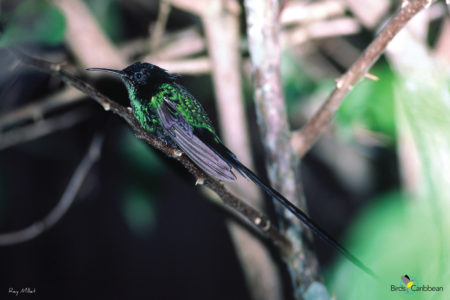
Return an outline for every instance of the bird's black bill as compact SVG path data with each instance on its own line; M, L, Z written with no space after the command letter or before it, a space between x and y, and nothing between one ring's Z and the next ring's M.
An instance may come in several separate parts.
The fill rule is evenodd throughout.
M89 68L85 70L92 71L98 71L107 72L120 75L124 75L123 71L119 70L110 69L104 68Z

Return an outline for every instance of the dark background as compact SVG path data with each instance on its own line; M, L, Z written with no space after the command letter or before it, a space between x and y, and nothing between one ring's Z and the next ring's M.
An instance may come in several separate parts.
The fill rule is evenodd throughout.
M135 138L129 127L117 116L105 111L91 100L87 99L44 115L47 119L72 110L82 109L84 119L70 127L33 140L17 144L0 151L0 232L5 233L23 228L43 218L57 203L96 132L104 136L101 158L92 168L68 213L53 227L37 238L24 243L0 248L0 299L12 296L7 289L35 288L35 294L21 294L19 298L47 299L250 299L244 277L224 222L231 215L207 199L194 184L194 178L178 164ZM387 192L397 192L401 189L395 121L392 102L394 75L386 58L382 57L372 72L382 77L381 83L366 83L347 98L334 123L299 165L310 216L338 240L345 240L346 232L359 213ZM302 47L315 47L311 54L298 53L299 47L283 53L283 67L292 66L296 71L282 74L290 125L294 129L300 128L330 91L336 78L350 66L339 58L348 54L339 52L343 40L359 54L376 35L376 28L362 27L355 35L316 40ZM28 104L36 102L65 87L59 79L17 64L9 52L0 48L0 116ZM92 1L92 11L104 4L112 9L105 20L99 17L110 39L119 45L147 35L149 24L157 19L158 1L145 5L138 1L111 1ZM257 173L264 177L264 152L259 138L252 96L251 79L243 63L242 74L246 99L246 109ZM179 80L205 107L216 125L217 121L211 75L185 75ZM76 66L77 62L63 40L51 45L27 40L20 44L35 56L67 61ZM116 101L126 105L128 101L125 89L119 81L108 76L92 78L79 75ZM200 18L173 8L165 31L170 32L195 25L202 32ZM317 240L315 245L324 274L334 270L337 254ZM23 1L1 1L0 33L5 33L14 20L8 18ZM358 138L352 129L355 123L377 134L376 142L368 143ZM432 22L429 44L433 46L442 18ZM285 299L291 299L289 278L284 270ZM282 266L277 250L261 236L277 262ZM2 128L2 133L35 122L28 120L7 128ZM268 215L275 216L269 199ZM248 61L248 53L243 49L243 60ZM343 16L354 17L349 8ZM353 62L356 56L349 54L348 61ZM386 17L395 9L389 8ZM376 108L370 103L381 103ZM241 34L245 38L245 25ZM242 25L246 17L242 13Z

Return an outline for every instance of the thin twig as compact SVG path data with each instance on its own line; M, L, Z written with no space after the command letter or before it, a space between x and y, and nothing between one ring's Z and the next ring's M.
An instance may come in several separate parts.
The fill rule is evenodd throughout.
M75 199L81 186L93 165L99 159L103 140L103 136L97 133L93 138L87 152L79 164L72 176L62 196L56 206L41 220L34 223L30 226L20 230L0 235L0 246L6 246L24 242L35 238L43 233L52 227L63 217L70 207Z
M301 157L310 149L320 135L326 128L345 97L351 90L356 83L363 78L373 64L384 51L387 45L412 17L429 5L430 0L418 0L411 1L404 5L400 11L386 26L378 36L369 46L360 57L342 77L337 80L336 86L331 94L319 110L305 126L299 131L293 133L291 140L292 146L295 152Z
M36 58L28 55L17 49L12 52L22 63L35 67L44 72L59 76L64 82L75 87L93 99L98 103L106 110L116 114L123 118L131 127L134 131L136 137L142 139L155 148L161 151L168 156L177 160L196 178L196 182L204 185L217 193L225 203L235 210L242 217L258 228L280 248L282 254L289 255L292 250L292 245L265 216L227 191L223 184L211 178L196 166L187 156L183 155L178 149L171 147L163 142L154 135L142 128L134 116L130 108L127 108L111 100L87 83L75 77L61 68L61 65Z
M221 1L199 0L194 1L178 0L168 0L172 5L178 8L182 9L199 16L202 16L210 14L214 14L222 8L220 7L230 1Z
M145 58L144 61L150 61L155 64L167 70L170 70L171 73L184 74L207 74L211 72L211 63L209 57L202 57L190 58L175 60L164 60L154 59L150 58Z
M112 43L106 36L84 1L80 0L51 0L63 13L65 17L66 27L66 32L65 37L68 45L74 55L81 65L86 66L98 65L112 68L122 66L126 64L126 62L120 53ZM94 44L96 52L92 50Z
M161 0L159 3L159 8L158 17L151 33L150 44L150 52L154 52L160 45L161 39L164 33L164 31L171 9L170 3L166 0Z
M173 32L166 32L162 37L157 49L150 54L149 56L147 47L149 43L148 38L142 38L129 41L123 44L120 49L121 55L124 57L135 59L136 57L140 57L138 60L152 61L153 59L170 60L174 60L195 55L205 51L206 47L206 43L196 26L192 26L185 29Z
M83 122L92 115L89 112L86 108L81 108L74 110L46 119L42 119L27 125L22 126L0 133L0 150L6 149L15 145L36 139L54 132L70 128L77 124Z
M209 188L215 192L222 200L225 204L231 207L245 217L249 221L254 225L255 225L261 230L278 246L282 252L283 256L289 256L292 252L292 246L289 240L279 233L277 228L271 223L269 219L249 205L233 195L221 184L214 180L209 179L204 182L205 186Z
M295 47L301 44L312 40L328 38L336 36L341 36L354 34L360 31L360 25L354 18L346 17L341 17L330 20L326 20L321 22L313 23L302 26L296 26L289 29L287 28L283 30L281 36L282 44L291 47Z
M0 114L0 130L18 123L28 120L33 120L37 121L42 119L45 114L54 110L80 101L87 98L81 93L72 87L70 87L40 100L38 100L28 105L20 106L22 107Z
M334 17L343 16L346 11L346 3L342 1L338 0L328 0L326 1L318 1L314 2L300 1L291 1L287 2L285 7L283 7L282 12L280 9L280 24L284 26L288 25L297 24L305 24L317 22L321 22Z

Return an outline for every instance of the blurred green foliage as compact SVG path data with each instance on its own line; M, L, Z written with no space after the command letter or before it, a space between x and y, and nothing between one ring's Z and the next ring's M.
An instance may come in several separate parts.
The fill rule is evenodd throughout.
M317 84L310 76L306 71L306 68L302 67L301 62L293 56L290 52L286 50L282 53L281 60L281 73L284 94L288 113L294 111L293 107L306 96L310 95L316 90Z
M85 2L105 33L109 38L109 39L115 43L119 43L123 37L123 28L124 28L121 16L120 9L119 5L117 0L85 0Z
M393 83L395 76L386 62L380 62L369 72L379 78L377 81L366 79L356 85L346 98L336 114L336 124L341 136L353 136L353 128L359 126L365 129L385 135L394 139L396 134L393 95ZM326 97L334 87L335 81L330 78L324 78L318 81L307 73L306 68L302 67L301 61L295 58L289 51L285 51L282 56L282 73L284 93L288 112L291 119L295 119L298 112L296 108L303 100L324 101Z
M406 33L393 42L390 59L397 76L392 79L394 106L394 114L399 152L403 175L409 178L407 190L403 195L399 192L388 195L379 200L360 217L349 234L349 247L364 261L369 263L380 276L380 282L376 282L357 270L346 261L341 260L330 276L329 281L330 290L342 299L407 299L411 296L415 299L449 299L450 279L449 269L450 241L450 220L447 215L450 210L450 128L450 111L449 66L434 59L417 38L408 37ZM416 292L413 296L401 291L391 292L391 285L400 286L401 276L406 274L416 279L418 285L443 286L444 292Z
M393 83L395 79L395 75L386 63L380 63L370 70L370 73L380 78L375 81L366 78L356 85L352 91L348 95L339 109L336 115L336 122L340 130L347 131L351 131L353 126L360 126L368 130L384 134L395 139L396 132L394 110L394 100Z
M157 218L157 206L158 192L156 188L163 178L165 172L165 168L153 149L141 140L136 138L130 130L124 129L120 135L120 149L121 155L127 165L129 176L124 178L125 192L122 198L122 210L125 219L131 231L138 236L146 236L153 228Z
M327 279L330 293L336 295L338 299L407 299L411 296L401 291L391 291L391 285L400 286L402 276L406 274L417 279L418 285L443 286L445 291L441 293L423 292L418 292L411 297L415 299L448 299L448 291L450 287L448 274L445 278L446 265L440 264L447 254L442 252L441 237L430 215L430 210L422 206L417 206L399 192L394 192L378 199L353 225L346 246L365 262L373 268L380 278L378 282L359 270L347 261L341 258L333 271Z
M66 27L65 19L63 15L55 6L44 0L27 0L19 4L14 11L9 14L3 15L1 20L5 25L4 30L0 37L0 47L11 46L16 44L31 43L38 43L50 45L55 45L59 43L63 40Z
M136 138L130 130L126 130L124 129L120 136L121 142L121 152L126 161L134 171L135 173L139 173L140 177L149 179L152 178L158 178L161 174L165 172L165 168L163 164L160 159L152 148L142 140Z
M131 231L136 235L142 237L146 237L151 232L155 225L156 221L156 214L155 205L156 203L153 195L147 191L149 190L138 185L128 184L122 202L122 211L126 222Z

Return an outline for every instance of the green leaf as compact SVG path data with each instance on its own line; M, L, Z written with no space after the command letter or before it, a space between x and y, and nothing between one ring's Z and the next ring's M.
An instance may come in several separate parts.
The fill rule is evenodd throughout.
M342 130L349 130L355 126L360 126L368 130L384 134L395 139L396 132L394 110L394 96L392 83L395 77L393 72L390 69L387 64L381 64L369 71L380 79L376 81L365 79L356 85L346 98L338 110L336 118L338 124Z
M126 188L125 196L122 200L122 210L126 222L130 230L137 236L147 236L154 228L156 221L155 201L146 190L136 185L131 184Z
M366 211L353 226L350 232L347 247L376 272L379 278L378 282L341 257L338 263L329 275L327 281L330 294L335 294L337 299L407 299L411 297L415 299L448 299L448 291L450 287L450 277L447 272L448 264L445 258L447 254L442 252L441 233L437 231L428 209L413 204L399 192L393 192L377 200L375 204ZM391 291L391 285L397 286L401 285L401 276L406 274L414 277L420 285L444 286L444 293L428 292L416 293L411 296L401 291ZM444 236L448 236L450 233L447 229Z
M448 64L435 60L416 36L412 36L408 30L404 30L391 42L388 55L397 74L394 81L395 109L395 117L397 127L400 159L404 175L409 178L407 192L391 194L380 199L354 224L350 234L349 248L376 271L380 277L380 282L376 282L360 272L347 262L342 259L330 277L330 291L336 293L338 299L449 299L450 279L449 264L450 242L450 219L448 215L450 208L450 97ZM402 276L406 274L415 278L419 286L443 287L443 292L422 291L409 296L406 292L391 291L391 285L400 286Z
M85 0L85 2L88 6L103 30L106 34L112 41L116 43L120 41L123 35L123 24L120 12L120 9L117 0Z
M128 129L121 132L119 136L121 154L127 164L128 170L127 169L128 176L124 177L125 191L122 203L122 211L127 224L132 232L138 236L148 235L155 225L157 214L156 205L158 197L156 190L160 181L163 177L165 168L153 149L143 141L137 138L133 135L132 131Z
M0 46L9 46L17 44L30 43L41 43L51 45L55 45L59 43L63 40L66 27L65 19L62 13L53 5L43 0L27 0L20 4L7 19L5 29L0 38Z
M316 84L310 76L310 75L305 72L306 68L302 67L301 63L287 50L282 53L281 62L282 79L283 89L286 101L287 109L288 113L293 111L293 106L300 100L314 91Z
M162 173L165 171L165 168L159 157L156 155L155 150L151 148L148 144L141 140L136 138L130 130L125 130L120 134L121 148L121 153L125 158L127 162L132 168L136 170L149 180L152 177L156 177L160 178Z

